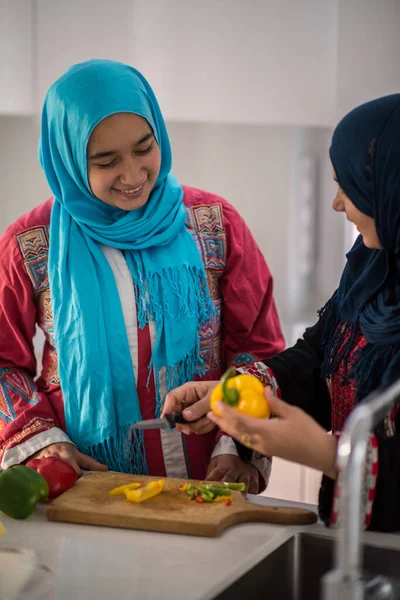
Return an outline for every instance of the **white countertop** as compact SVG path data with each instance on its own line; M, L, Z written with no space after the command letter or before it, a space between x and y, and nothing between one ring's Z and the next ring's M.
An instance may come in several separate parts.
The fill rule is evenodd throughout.
M0 546L20 547L35 550L40 562L51 568L50 586L39 594L38 600L114 600L134 598L140 600L210 600L294 533L305 527L252 524L235 525L216 538L211 538L71 524L51 523L46 520L44 507L39 507L35 515L27 520L17 521L2 515L1 519L7 531L0 542ZM250 500L266 504L290 505L294 503L253 496ZM326 535L332 535L319 523L306 529ZM400 545L398 536L384 536L396 540L392 545ZM32 593L27 598L34 600Z

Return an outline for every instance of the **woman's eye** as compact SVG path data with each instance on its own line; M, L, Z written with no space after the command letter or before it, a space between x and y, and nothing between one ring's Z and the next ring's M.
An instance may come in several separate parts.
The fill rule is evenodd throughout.
M114 166L117 162L116 158L115 160L114 158L113 160L107 163L100 163L99 162L98 167L102 168L106 168Z
M151 143L146 149L142 150L138 150L137 149L136 154L142 156L140 155L145 155L149 153L150 153L153 148L153 143Z

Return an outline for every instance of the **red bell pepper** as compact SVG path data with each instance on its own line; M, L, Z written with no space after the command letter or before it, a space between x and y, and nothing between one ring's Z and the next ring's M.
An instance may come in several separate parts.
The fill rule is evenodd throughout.
M36 471L39 464L40 464L41 460L39 459L31 459L24 465Z
M42 475L47 482L49 489L49 499L55 498L74 485L77 479L77 475L73 467L67 462L55 456L49 456L43 459L33 459L26 464Z

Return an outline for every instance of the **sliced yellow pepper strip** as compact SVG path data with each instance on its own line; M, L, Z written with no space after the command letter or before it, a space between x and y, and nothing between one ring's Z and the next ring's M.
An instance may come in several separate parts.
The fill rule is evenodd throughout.
M164 480L158 480L150 483L144 487L133 491L128 491L124 493L128 501L136 503L141 503L160 494L164 487Z
M189 485L190 484L186 483L180 488L179 489L180 491L185 492L186 492L189 486Z
M109 491L109 494L113 496L122 495L124 495L126 491L137 490L135 489L140 488L141 484L136 482L132 483L117 487Z
M216 496L213 501L214 502L225 502L227 498L227 496Z

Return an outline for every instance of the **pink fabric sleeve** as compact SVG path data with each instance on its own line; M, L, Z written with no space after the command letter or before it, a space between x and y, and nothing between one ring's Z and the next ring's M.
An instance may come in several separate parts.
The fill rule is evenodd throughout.
M39 391L34 380L36 373L36 362L33 347L33 338L35 333L37 309L33 288L25 269L14 231L9 227L0 239L0 462L6 450L41 432L60 425L46 394Z
M282 351L285 344L273 296L273 279L265 260L247 225L234 208L226 202L224 206L224 216L227 239L227 262L224 274L221 280L221 293L223 300L222 346L222 363L237 365L249 363L257 359L268 358Z

